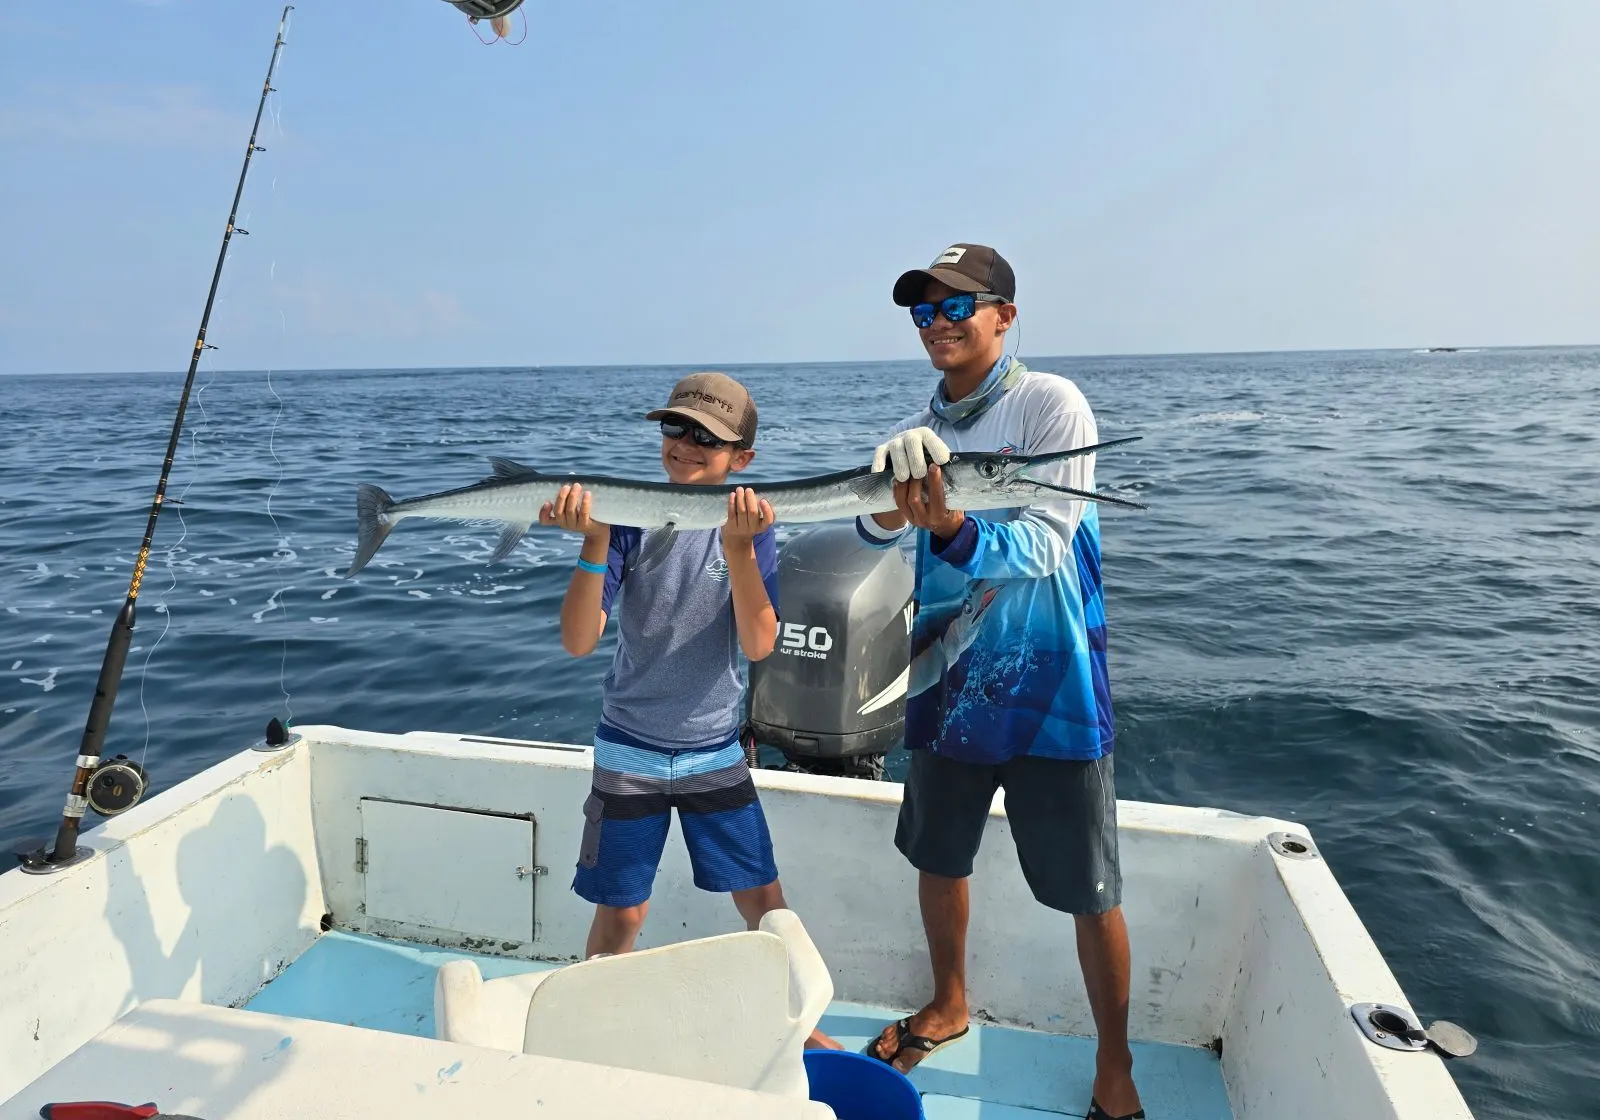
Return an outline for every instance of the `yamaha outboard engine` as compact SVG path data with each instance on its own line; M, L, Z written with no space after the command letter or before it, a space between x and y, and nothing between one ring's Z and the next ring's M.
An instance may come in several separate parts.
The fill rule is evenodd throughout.
M791 538L779 552L779 635L772 655L750 666L749 723L755 742L780 749L794 770L881 779L885 753L902 742L912 614L913 568L899 548L875 549L862 542L853 523L822 525Z

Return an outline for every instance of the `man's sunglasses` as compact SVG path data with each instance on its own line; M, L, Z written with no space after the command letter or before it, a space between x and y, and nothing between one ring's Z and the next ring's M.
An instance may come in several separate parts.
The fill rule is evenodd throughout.
M712 449L720 449L733 442L721 439L706 429L697 425L671 421L662 421L659 426L663 437L672 440L678 440L687 436L691 438L696 445Z
M927 302L912 305L909 310L912 320L919 329L932 326L938 313L942 313L948 322L954 323L968 319L975 314L977 302L1005 303L1004 298L993 294L965 293L949 297L937 303Z

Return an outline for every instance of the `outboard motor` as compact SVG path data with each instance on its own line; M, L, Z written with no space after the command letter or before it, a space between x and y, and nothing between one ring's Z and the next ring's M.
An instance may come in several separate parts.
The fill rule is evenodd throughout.
M780 633L772 655L750 666L749 723L754 742L781 750L791 768L817 773L882 779L885 754L902 741L910 648L914 571L900 548L875 549L862 542L853 523L819 525L788 540L778 555Z

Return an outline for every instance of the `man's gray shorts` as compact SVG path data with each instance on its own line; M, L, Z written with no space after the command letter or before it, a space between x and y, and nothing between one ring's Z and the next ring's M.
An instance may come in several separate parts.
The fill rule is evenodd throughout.
M1005 810L1024 875L1036 899L1048 907L1074 914L1098 914L1120 905L1121 889L1112 755L1088 761L1022 756L997 765L962 763L920 748L912 752L895 839L896 846L919 871L950 878L970 877L996 788L1005 788Z

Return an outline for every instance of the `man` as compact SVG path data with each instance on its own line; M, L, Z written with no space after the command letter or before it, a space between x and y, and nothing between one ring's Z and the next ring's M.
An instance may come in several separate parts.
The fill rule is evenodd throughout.
M926 408L901 423L875 454L873 468L895 470L897 512L858 519L858 531L869 543L889 548L909 526L918 530L913 654L938 647L943 659L936 674L921 673L908 698L905 742L912 756L894 843L919 872L919 896L933 973L933 999L919 1012L887 1027L866 1052L905 1071L970 1029L964 977L969 878L996 787L1006 789L1006 811L1024 876L1040 903L1074 915L1078 955L1098 1034L1097 1065L1088 1115L1091 1120L1142 1117L1128 1042L1129 944L1122 915L1112 760L1113 735L1096 507L1083 501L1000 511L981 519L947 507L940 467L953 450L1038 454L1092 445L1099 439L1091 409L1076 385L1061 376L1033 371L1003 353L1006 335L1017 319L1012 267L991 247L961 242L948 248L928 268L906 271L893 286L894 303L908 308L932 363L943 375ZM1053 482L1093 491L1093 455L1066 460Z

